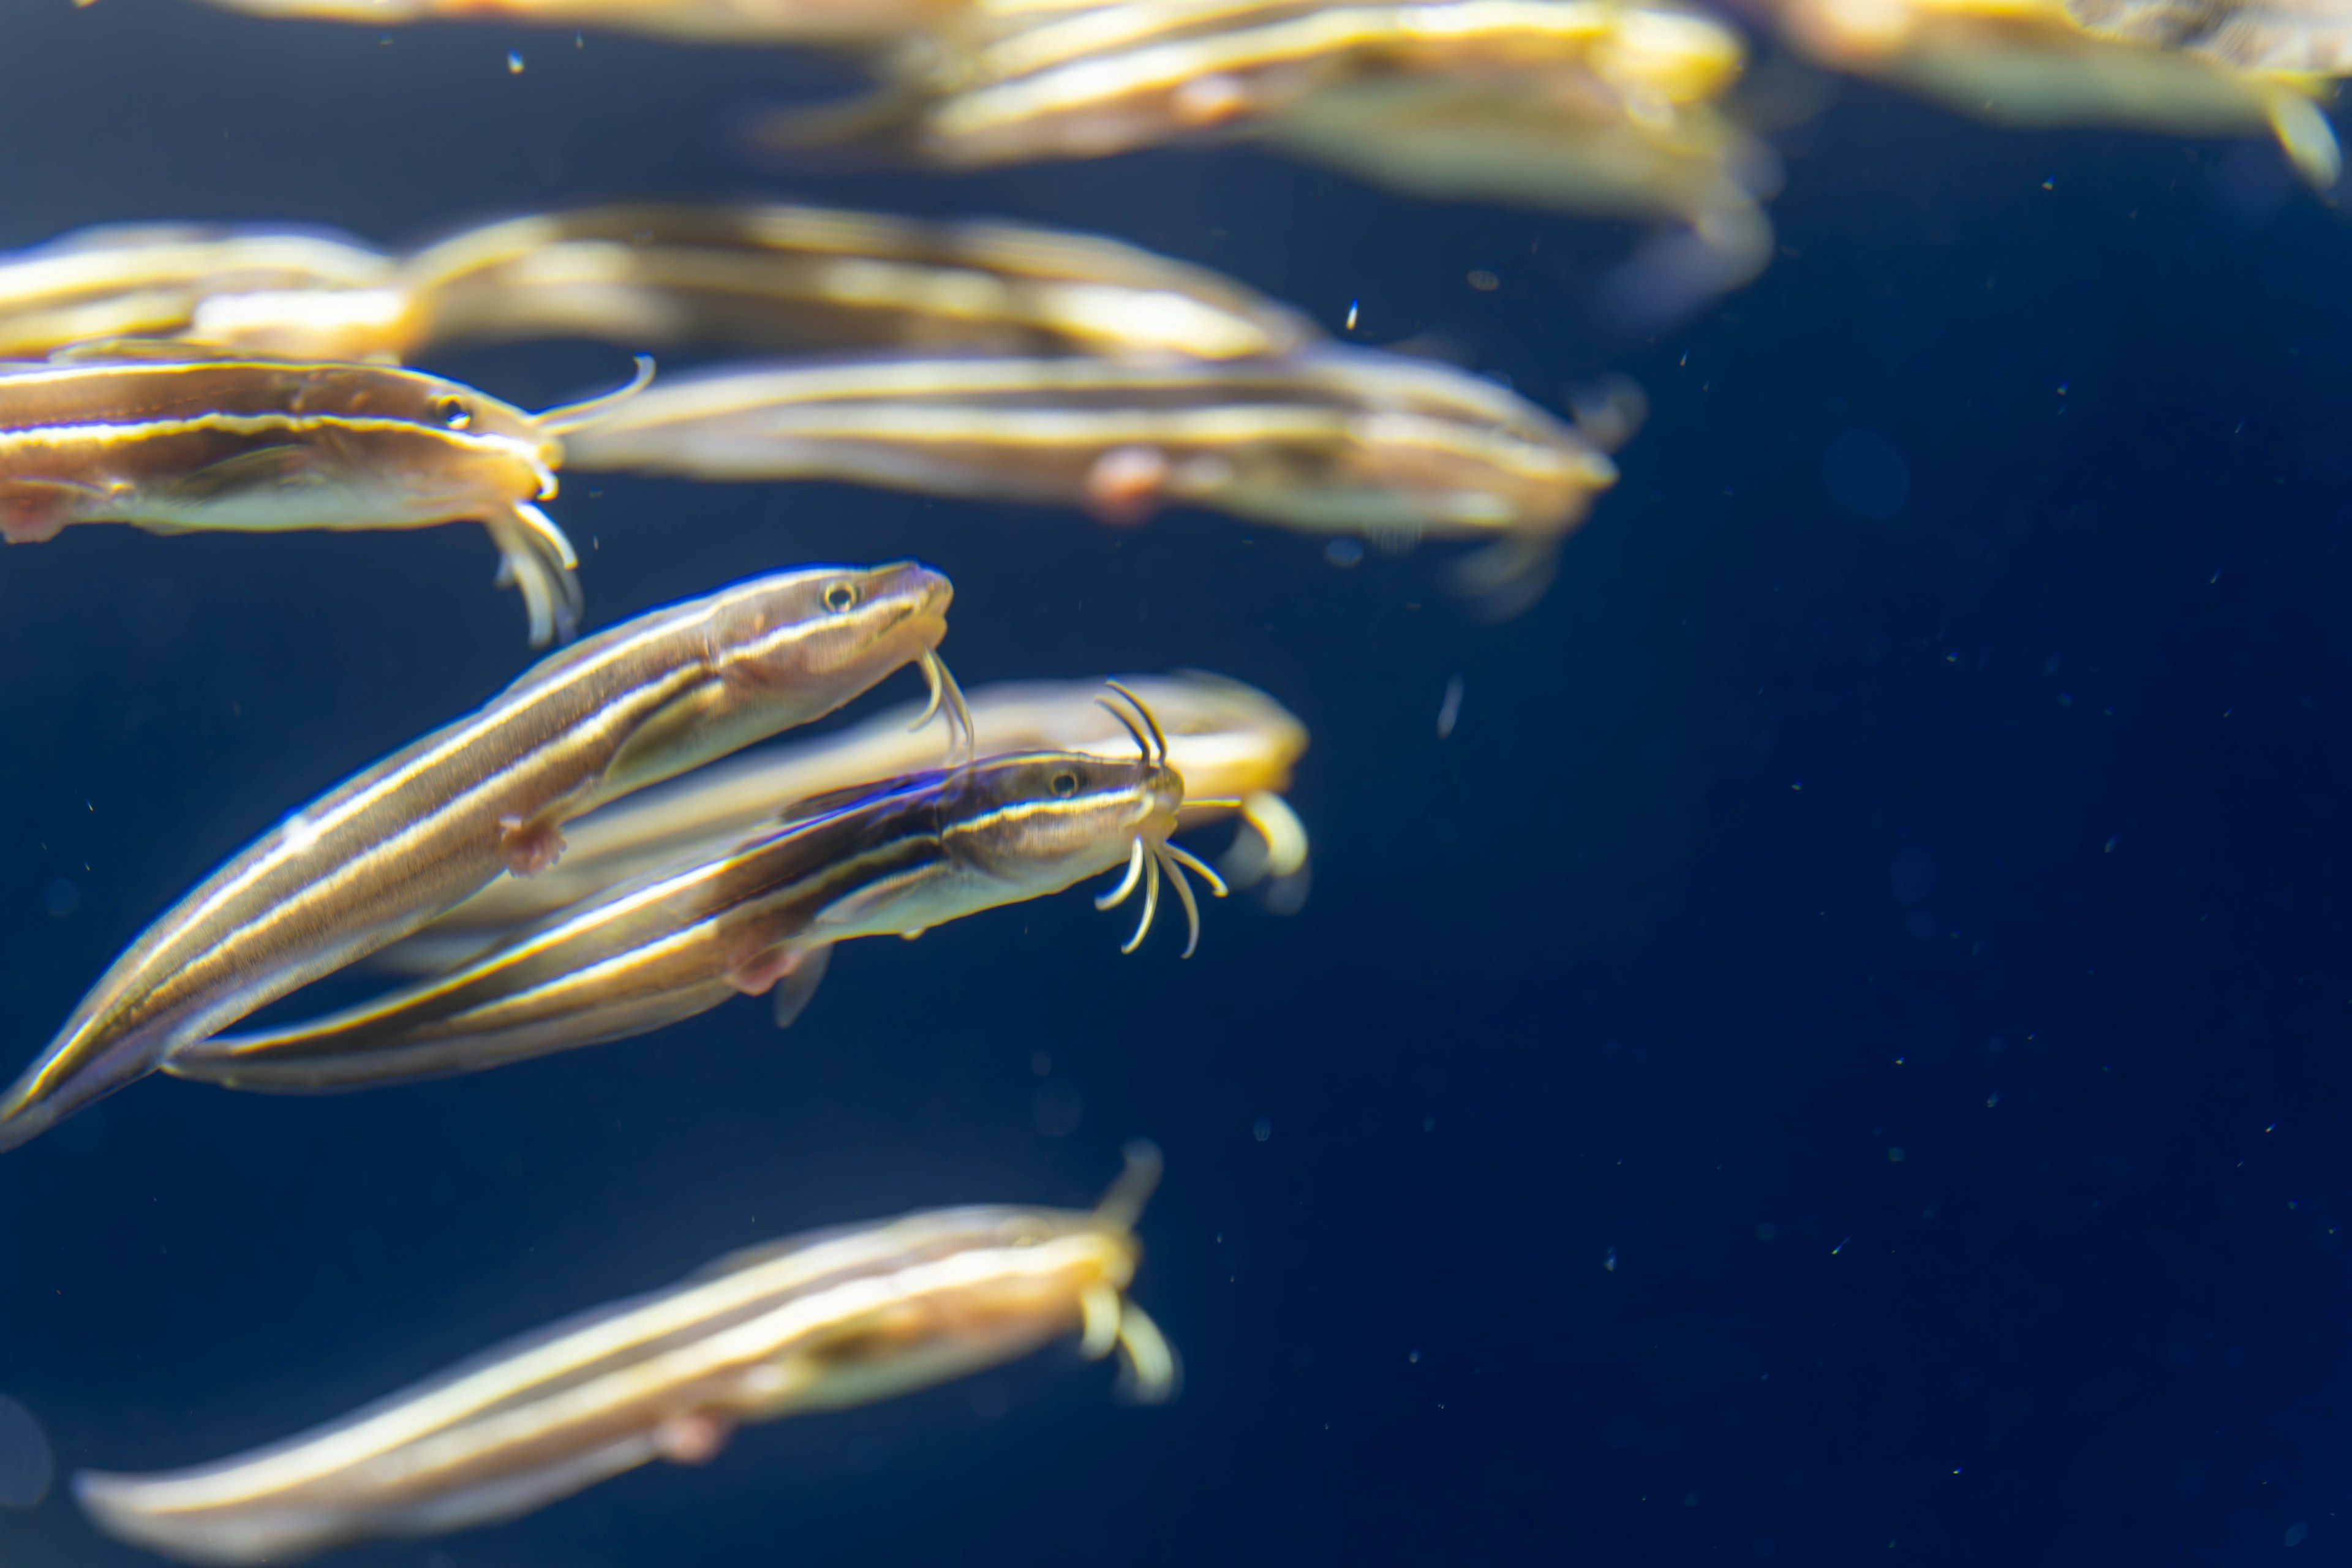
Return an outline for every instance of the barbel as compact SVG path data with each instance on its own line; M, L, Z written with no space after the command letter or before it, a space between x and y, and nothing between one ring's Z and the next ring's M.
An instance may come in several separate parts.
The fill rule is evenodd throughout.
M604 892L625 880L667 864L717 855L774 820L780 802L806 800L917 771L929 761L930 742L908 726L912 708L886 712L823 737L781 742L708 766L577 819L566 828L568 847L560 864L533 878L499 877L482 891L370 960L370 967L411 974L436 973L467 960L520 926ZM1194 670L1121 679L1149 707L1167 733L1171 762L1185 785L1179 832L1239 814L1248 830L1216 864L1232 886L1297 877L1307 864L1307 833L1283 797L1308 739L1304 723L1266 693L1235 680ZM1099 682L1075 680L992 684L967 692L976 752L982 759L1024 751L1060 751L1117 760L1130 748L1130 733L1098 705Z
M773 995L778 1024L788 1025L807 1006L838 942L877 934L913 935L967 915L1055 892L1123 865L1165 868L1189 918L1188 957L1200 926L1183 871L1190 868L1223 893L1215 874L1169 842L1184 791L1161 743L1139 739L1144 755L1120 763L1071 753L1021 753L843 791L850 799L803 804L794 818L714 854L655 869L518 931L449 972L331 1016L263 1031L193 1042L164 1058L166 1073L236 1089L302 1093L342 1089L466 1072L646 1033L698 1016L736 994ZM1139 944L1152 921L1150 908L1126 952Z
M525 874L551 865L562 847L562 823L596 805L833 710L908 663L934 666L952 589L943 575L914 563L874 567L824 566L763 577L635 618L541 661L478 711L421 739L306 806L237 855L149 927L100 980L48 1047L0 1100L0 1149L16 1146L75 1110L142 1077L175 1048L215 1034L260 1007L409 933L504 870Z
M562 531L535 503L554 496L564 436L606 415L650 381L649 359L623 390L533 416L454 381L390 366L222 355L204 348L151 342L116 342L69 350L43 363L0 367L0 537L11 543L42 542L72 523L125 522L149 531L411 529L467 520L483 523L501 553L500 581L522 592L533 647L574 635L580 611L575 552Z
M81 1507L106 1533L188 1563L230 1564L283 1562L362 1539L430 1536L518 1517L659 1458L688 1465L708 1462L740 1425L868 1404L969 1375L1071 1338L1090 1360L1120 1352L1122 1390L1139 1405L1171 1398L1179 1382L1178 1360L1153 1321L1128 1295L1142 1256L1133 1228L1161 1173L1158 1149L1141 1141L1128 1145L1126 1169L1092 1211L1002 1206L945 1208L815 1232L726 1256L670 1288L596 1309L509 1342L364 1408L279 1443L190 1469L142 1475L82 1471L73 1482Z

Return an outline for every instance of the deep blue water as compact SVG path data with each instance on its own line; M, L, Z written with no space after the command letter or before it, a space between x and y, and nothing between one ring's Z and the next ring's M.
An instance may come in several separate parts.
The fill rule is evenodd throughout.
M1070 896L845 952L791 1034L743 1003L658 1036L453 1082L310 1102L148 1081L0 1163L0 1382L46 1421L63 1466L139 1469L207 1459L338 1413L499 1338L792 1230L952 1202L1086 1202L1137 1133L1168 1152L1138 1293L1185 1355L1185 1395L1160 1412L1115 1405L1107 1372L1049 1356L898 1403L748 1430L707 1470L654 1466L501 1530L351 1552L352 1565L1186 1563L2249 1563L2352 1557L2351 1058L2344 781L2352 763L2352 552L2346 549L2352 230L2249 149L2109 134L2001 134L1861 86L1791 138L1779 260L1757 285L1653 342L1611 337L1580 304L1629 232L1576 220L1404 201L1249 152L1159 155L968 178L773 175L728 151L737 114L845 79L803 58L485 27L372 32L246 21L167 0L37 1L0 18L0 245L132 217L310 220L405 243L482 216L615 196L754 191L908 212L990 213L1101 230L1217 268L1378 343L1437 330L1543 402L1604 367L1640 380L1656 410L1545 602L1505 626L1476 626L1435 592L1436 550L1334 570L1316 540L1186 514L1122 536L1060 513L816 486L740 489L575 478L560 501L598 625L786 563L920 555L956 580L950 660L965 682L1202 665L1268 688L1314 730L1294 800L1315 837L1314 896L1294 919L1230 900L1189 964ZM229 852L347 773L478 702L523 664L517 612L476 531L166 540L91 527L0 563L0 1045L28 1058L131 935ZM443 365L528 405L611 377L615 357L541 348ZM131 1563L58 1498L0 1524L8 1565ZM1036 1051L1084 1100L1075 1133L1038 1131ZM1433 721L1454 675L1466 693L1450 740Z

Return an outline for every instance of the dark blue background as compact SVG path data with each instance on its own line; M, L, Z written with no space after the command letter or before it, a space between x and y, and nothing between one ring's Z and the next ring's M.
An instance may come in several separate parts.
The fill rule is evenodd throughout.
M887 209L992 213L1100 229L1219 268L1378 342L1437 329L1546 402L1605 366L1643 381L1657 410L1544 604L1511 625L1477 627L1433 591L1434 551L1336 572L1313 540L1188 515L1121 537L1066 515L819 487L729 489L574 479L559 501L598 622L788 562L920 554L959 584L949 655L966 682L1201 664L1264 684L1314 729L1295 801L1316 837L1315 896L1295 920L1228 902L1190 964L1070 897L845 953L807 1018L782 1037L748 1003L663 1035L453 1083L310 1102L148 1082L0 1163L0 1383L43 1415L66 1465L138 1469L207 1459L339 1412L507 1334L793 1229L957 1201L1087 1201L1138 1132L1168 1150L1139 1293L1186 1355L1186 1395L1165 1412L1116 1407L1108 1373L1050 1357L898 1404L747 1431L710 1469L647 1468L505 1530L352 1552L355 1565L994 1563L2239 1563L2352 1552L2343 1226L2352 1205L2346 900L2352 234L2284 183L2271 152L2098 134L2004 136L1858 86L1793 136L1779 261L1753 289L1654 342L1612 339L1580 304L1630 231L1496 210L1412 204L1242 151L946 179L765 175L727 152L739 112L845 79L810 59L482 27L402 31L262 24L164 0L25 0L0 18L0 244L99 221L171 216L326 222L404 243L480 216L610 196L761 190ZM523 663L519 615L478 531L172 541L93 527L0 559L0 1041L29 1058L112 954L184 889L290 807L491 691ZM613 377L619 357L572 348L486 354L448 367L528 403ZM1910 492L1891 520L1841 508L1824 455L1855 428L1904 454ZM57 1500L0 1525L10 1566L131 1563ZM1085 1101L1075 1134L1036 1130L1037 1051ZM1450 741L1433 723L1454 674L1467 692Z

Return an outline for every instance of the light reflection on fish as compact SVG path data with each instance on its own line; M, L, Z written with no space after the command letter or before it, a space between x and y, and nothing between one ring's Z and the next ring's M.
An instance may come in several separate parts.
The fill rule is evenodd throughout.
M83 1509L107 1533L190 1563L281 1563L357 1540L435 1535L515 1518L656 1458L698 1465L714 1458L739 1425L874 1403L1013 1361L1072 1336L1088 1359L1121 1352L1123 1389L1138 1403L1159 1403L1176 1392L1178 1362L1159 1330L1127 1294L1141 1257L1132 1228L1160 1173L1157 1149L1132 1142L1126 1170L1092 1211L1002 1206L923 1210L893 1220L824 1230L723 1257L672 1288L604 1306L512 1341L352 1414L285 1441L199 1468L141 1475L82 1471L73 1484Z
M646 1033L698 1016L736 994L774 995L778 1024L788 1025L808 1005L838 942L876 934L910 936L963 916L1050 894L1124 865L1129 874L1104 907L1145 886L1144 911L1129 952L1140 943L1154 920L1163 870L1189 921L1188 957L1200 930L1187 868L1224 891L1213 873L1168 840L1184 792L1145 709L1136 709L1142 758L1116 762L1069 753L1021 753L844 792L854 799L806 803L798 816L711 856L658 868L526 928L448 973L328 1016L263 1031L189 1043L165 1058L165 1072L235 1089L304 1092L362 1088L475 1070Z
M1618 474L1607 453L1639 422L1639 395L1625 386L1585 434L1498 385L1450 368L1376 351L1330 347L1276 359L1204 362L885 356L721 369L672 379L585 432L569 447L572 467L739 480L837 479L933 493L1079 505L1108 522L1136 524L1164 506L1200 506L1316 533L1360 534L1400 548L1423 536L1488 538L1491 546L1455 563L1455 585L1496 616L1524 608L1548 584L1559 544Z
M2067 11L2075 24L2095 34L2192 53L2245 70L2338 78L2352 74L2352 9L2336 0L2067 0Z
M215 5L260 16L350 21L373 27L426 20L476 19L636 33L684 42L764 45L788 44L864 46L887 43L956 12L971 0L211 0Z
M952 589L943 576L913 563L869 568L823 567L759 578L633 619L543 660L478 712L423 738L305 807L236 856L151 925L101 978L52 1042L0 1100L0 1149L16 1146L75 1110L142 1077L175 1048L212 1035L280 996L406 935L506 870L543 869L562 849L562 823L604 802L831 711L908 663L920 664L941 692L953 692L935 653Z
M781 742L698 769L691 774L586 816L566 827L567 849L558 866L531 878L502 877L410 938L374 955L369 967L405 973L433 973L469 958L519 926L591 898L661 865L719 853L775 818L780 802L808 800L917 771L936 756L936 742L907 726L912 709L884 712L850 728L813 739ZM1120 677L1160 722L1185 792L1179 830L1240 814L1248 829L1217 865L1229 884L1243 888L1270 879L1278 884L1304 876L1308 850L1307 832L1284 798L1294 764L1308 742L1305 725L1269 696L1238 681L1192 670L1175 675ZM1130 751L1130 734L1097 702L1102 688L1095 681L999 683L966 691L977 752L982 759L1024 751L1065 751L1117 760Z
M2297 70L2250 69L2224 58L2161 47L2161 37L2138 37L2123 5L2098 4L2082 7L2083 16L2118 22L2114 37L2085 30L2064 0L1772 0L1782 29L1798 47L1824 65L1894 82L1979 118L2007 126L2108 125L2194 136L2273 135L2305 182L2322 191L2335 184L2343 165L2336 137L2315 98L2326 89L2323 79Z
M451 380L385 366L227 356L171 346L116 342L63 353L44 363L0 366L0 535L11 543L44 542L72 523L124 522L150 531L411 529L464 521L482 522L501 552L500 580L520 589L535 647L574 634L580 608L573 547L536 502L554 495L564 434L588 426L646 384L650 361L623 392L533 416Z

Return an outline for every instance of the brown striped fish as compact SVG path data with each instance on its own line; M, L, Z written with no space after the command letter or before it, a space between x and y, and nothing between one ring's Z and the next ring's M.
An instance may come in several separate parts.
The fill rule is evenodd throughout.
M1061 891L1087 878L1126 867L1105 908L1143 887L1143 916L1125 952L1140 945L1159 908L1162 872L1188 921L1188 957L1199 939L1199 913L1187 868L1224 894L1216 874L1168 839L1185 793L1154 720L1139 705L1126 723L1144 755L1118 762L1071 753L1019 753L843 792L851 799L801 805L788 821L708 856L656 869L523 930L448 973L316 1020L190 1043L164 1058L167 1073L234 1089L300 1093L364 1088L467 1072L646 1033L699 1015L738 994L773 995L776 1020L787 1027L809 1004L838 942L875 935L911 937L956 919Z
M1161 1172L1156 1147L1129 1143L1125 1172L1091 1211L987 1205L921 1211L887 1221L822 1230L723 1257L671 1288L601 1307L509 1342L350 1415L276 1444L191 1469L141 1475L82 1471L73 1484L82 1509L104 1532L188 1563L279 1563L363 1539L428 1537L517 1518L655 1459L698 1465L715 1458L740 1425L875 1403L1017 1360L1068 1337L1089 1360L1121 1352L1123 1393L1137 1404L1160 1403L1177 1391L1178 1361L1156 1325L1127 1295L1141 1258L1133 1227Z
M451 380L389 366L222 356L180 345L115 343L68 352L43 363L0 367L0 536L10 543L42 542L75 522L127 522L148 531L408 529L461 521L482 521L502 555L499 581L521 590L535 647L574 633L580 610L575 552L561 530L535 503L554 495L563 433L586 426L646 384L652 362L641 359L637 379L618 393L533 416Z
M959 727L961 705L936 654L952 590L945 577L915 563L872 567L825 566L762 577L626 622L541 661L478 712L422 739L301 809L232 859L148 928L93 988L53 1041L0 1100L0 1150L22 1143L73 1110L142 1077L174 1048L208 1037L278 997L406 935L506 870L525 875L551 864L562 849L561 824L601 803L828 712L910 662L922 667Z

